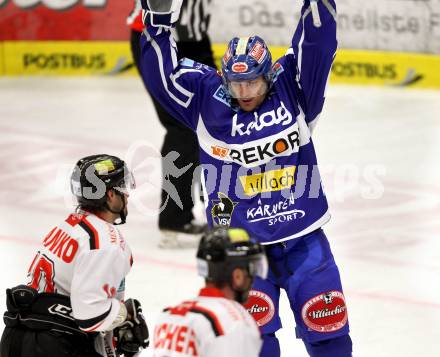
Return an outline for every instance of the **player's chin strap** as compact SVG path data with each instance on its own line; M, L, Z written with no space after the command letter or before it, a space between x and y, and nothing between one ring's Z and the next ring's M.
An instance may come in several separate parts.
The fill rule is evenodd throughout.
M113 190L119 197L120 195L123 205L120 211L116 211L111 209L107 202L105 204L107 209L111 212L115 214L118 214L120 218L120 220L119 222L115 222L112 224L117 225L121 225L126 223L126 217L127 215L125 213L126 204L125 202L123 193L122 193L117 190Z
M249 290L244 291L240 291L235 289L233 289L234 293L234 300L239 303L242 304L243 304L247 301L248 297Z

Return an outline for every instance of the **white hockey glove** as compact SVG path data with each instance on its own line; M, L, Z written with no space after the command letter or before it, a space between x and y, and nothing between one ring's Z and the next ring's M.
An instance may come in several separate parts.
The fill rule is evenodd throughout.
M139 353L141 349L147 348L149 344L149 333L147 325L143 316L141 306L138 300L134 299L128 299L125 303L128 315L127 320L114 330L114 336L116 340L116 351L118 355L122 355L126 357L130 357L135 356Z
M183 0L141 0L142 6L144 10L143 15L143 21L146 26L160 27L171 28L178 21Z

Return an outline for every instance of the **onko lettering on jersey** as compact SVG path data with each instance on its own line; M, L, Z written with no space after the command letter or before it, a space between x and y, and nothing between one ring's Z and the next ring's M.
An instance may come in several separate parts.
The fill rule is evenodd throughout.
M186 326L177 325L170 323L164 323L157 326L155 330L154 337L154 349L163 349L180 353L186 356L198 356L196 337L194 330Z
M252 196L259 193L266 192L279 191L293 186L295 181L294 177L296 166L292 166L284 169L274 170L268 171L263 173L246 176L240 176L240 180L243 187L244 193L248 196Z
M65 232L60 229L53 229L46 237L43 242L43 245L49 249L52 253L62 259L65 263L70 263L73 259L78 250L79 246L77 241L75 240Z

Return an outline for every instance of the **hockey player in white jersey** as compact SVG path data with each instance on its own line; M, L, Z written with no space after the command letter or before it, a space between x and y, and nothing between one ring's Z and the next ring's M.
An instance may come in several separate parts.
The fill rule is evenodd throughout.
M255 276L265 277L267 273L267 265L264 251L261 245L251 238L245 230L237 229L215 228L204 235L199 244L197 255L198 274L205 278L206 286L201 289L198 297L185 301L174 307L166 308L160 316L155 327L153 344L154 350L154 357L191 357L195 356L206 357L255 357L259 355L262 342L258 328L252 316L240 305L247 300L249 291Z
M53 357L134 356L148 345L148 329L142 314L140 303L133 298L124 302L125 278L131 268L133 261L131 250L115 224L126 223L128 191L135 186L133 177L123 161L112 155L92 155L79 160L71 176L71 189L78 202L78 209L50 231L44 239L29 268L27 285L22 285L7 290L7 310L4 315L5 329L2 335L0 357Z

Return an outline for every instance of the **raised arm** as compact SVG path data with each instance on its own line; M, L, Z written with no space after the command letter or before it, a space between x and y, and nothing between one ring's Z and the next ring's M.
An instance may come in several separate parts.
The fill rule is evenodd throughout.
M301 10L301 17L298 25L292 40L292 44L285 56L286 65L290 68L296 82L299 93L299 98L301 106L305 114L305 118L308 124L310 129L313 129L322 110L325 98L325 92L331 68L337 49L336 26L336 5L334 0L318 0L317 4L321 22L321 27L316 27L313 22L312 9L310 5L310 0L304 0L304 4Z
M170 12L168 18L162 10L163 15L157 16L148 10L148 3L143 0L144 13L143 18L146 28L141 39L141 74L144 82L150 92L169 113L175 118L192 129L196 128L200 110L201 99L200 90L203 83L203 78L212 74L215 70L202 64L186 59L178 61L177 48L171 30L174 13ZM172 1L175 3L180 1Z

